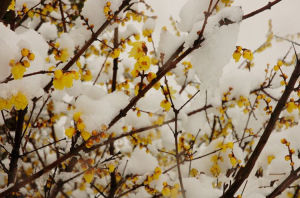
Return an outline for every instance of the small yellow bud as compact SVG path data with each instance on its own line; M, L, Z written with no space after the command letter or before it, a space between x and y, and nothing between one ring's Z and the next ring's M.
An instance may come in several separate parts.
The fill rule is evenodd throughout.
M22 56L25 57L29 55L29 50L25 48L24 47L21 51Z
M33 53L29 53L27 57L30 61L33 61L35 59L35 55Z

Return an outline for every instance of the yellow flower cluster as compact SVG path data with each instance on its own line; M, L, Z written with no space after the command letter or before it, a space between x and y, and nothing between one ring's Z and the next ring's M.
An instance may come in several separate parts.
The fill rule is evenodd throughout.
M249 101L246 97L242 96L240 96L237 102L238 107L240 107L240 108L244 106L246 107L250 106L250 102Z
M22 58L21 59L19 62L15 63L15 60L12 59L9 64L11 67L11 72L13 76L14 80L23 78L24 73L26 72L26 68L30 67L30 62L28 61L33 61L35 59L35 55L28 50L27 48L23 48L21 51ZM27 60L25 59L27 56Z
M113 17L113 16L110 6L111 6L111 2L108 1L105 6L104 5L103 11L107 19L112 19Z
M127 12L126 15L127 20L133 19L131 20L135 21L140 22L143 20L143 15L132 12Z
M295 102L293 98L292 99L291 97L290 102L289 101L286 105L286 110L290 113L292 113L294 110L299 108L297 104L295 104Z
M81 112L75 112L73 115L73 119L75 123L76 127L77 130L80 131L81 136L83 139L83 140L87 141L86 146L87 147L89 148L90 147L93 145L93 140L91 139L90 141L91 134L87 131L85 129L85 125L83 121L80 116L81 116ZM75 128L71 127L70 127L65 130L65 134L68 138L72 138L73 136L76 132Z
M138 95L140 90L141 90L146 87L146 84L144 83L140 84L142 83L137 83L135 86L134 91L135 95Z
M152 42L152 37L153 29L144 29L142 33L144 37L147 37L148 41L148 42Z
M236 167L237 165L241 163L241 160L239 160L235 157L233 153L229 154L228 155L228 156L232 165L232 167Z
M55 89L62 90L66 87L69 88L73 86L73 81L74 79L77 80L79 79L79 76L77 72L73 71L71 71L63 73L63 71L61 70L57 70L54 72L54 76L53 85Z
M160 167L156 167L153 174L152 175L148 175L146 179L144 181L144 185L150 185L151 182L155 180L158 180L162 172Z
M185 61L183 62L182 63L183 67L184 65L184 70L183 70L186 75L188 72L192 67L192 65L190 61Z
M135 78L139 72L146 71L150 68L151 60L149 56L147 56L147 48L145 42L143 42L137 41L130 44L132 47L131 51L129 53L129 57L132 57L137 60L136 61L134 68L133 72L132 70L132 74Z
M95 173L94 169L89 169L86 171L85 172L83 176L84 180L88 183L91 183L94 177L94 171Z
M271 43L274 37L274 34L272 30L272 20L269 20L268 22L269 30L268 28L267 38L264 44L259 47L256 51L258 53L262 52L268 48L272 46L272 43Z
M221 142L217 145L217 148L220 148L222 152L224 152L228 149L233 149L233 142L229 142L224 144L225 143Z
M114 164L111 163L107 165L109 173L110 173L114 172L115 168Z
M59 61L66 62L70 56L67 48L64 48L60 50L56 49L53 50L53 54L56 56L54 56L57 61Z
M293 168L294 164L293 159L292 160L292 155L295 154L295 150L290 147L290 142L288 141L284 138L282 140L281 138L281 143L285 145L288 149L289 154L285 156L285 160L288 161L290 161L290 164Z
M78 60L76 63L76 64L79 70L80 78L83 81L91 81L93 78L93 76L90 70L86 69L83 69L81 64ZM77 72L76 75L78 75ZM105 70L106 72L106 67ZM107 66L106 64L105 66ZM77 78L76 79L77 81Z
M26 3L23 3L22 8L21 10L17 10L16 12L18 16L21 16L25 14L29 11L28 7Z
M249 49L245 49L240 46L236 46L236 50L234 51L233 56L232 54L234 60L236 61L234 62L238 62L239 61L241 56L243 56L243 58L249 61L252 61L253 59L253 54Z
M218 164L219 159L222 163L223 161L223 157L218 155L214 155L211 158L211 162L212 160L213 164L210 169L210 173L211 172L213 176L218 177L221 172L221 169L219 165Z
M278 71L281 66L283 65L283 61L282 60L278 60L276 65L274 66L274 70L277 71Z
M164 197L173 198L175 198L179 197L180 192L180 188L179 184L175 184L173 187L169 185L165 182L164 181L163 186L164 186L161 192Z
M147 50L146 43L142 41L135 41L137 42L130 43L128 44L132 46L131 52L130 50L129 55L129 57L132 57L137 60L138 59L141 57L146 55L147 54Z
M17 110L21 110L25 109L28 104L28 102L27 98L23 93L19 91L16 95L14 95L8 99L3 99L5 98L0 97L0 110L6 110L10 111L12 108L13 107Z
M11 10L15 10L15 0L12 0L8 8L6 9Z
M226 7L230 7L232 5L233 1L234 0L221 0L222 3L225 4Z
M119 57L121 50L122 49L116 48L118 49L114 49L110 56L112 56L110 57L114 59Z

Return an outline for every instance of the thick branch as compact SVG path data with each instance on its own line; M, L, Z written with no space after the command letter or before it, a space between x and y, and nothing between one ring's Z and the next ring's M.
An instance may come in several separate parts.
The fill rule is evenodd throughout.
M59 0L59 7L61 15L62 20L61 18L62 21L64 32L67 32L67 28L65 20L63 7L62 2L63 1Z
M112 92L116 90L117 80L118 63L118 58L114 58L113 61L113 70L112 85ZM115 50L118 46L118 27L116 27L114 31L114 48Z
M300 171L300 167L298 168L294 171L292 171L288 177L272 192L267 196L265 197L268 198L273 198L278 196L287 188L295 181L298 179L299 179L300 175L298 174Z
M15 133L14 143L12 151L10 157L11 155L10 165L9 163L8 181L8 185L12 183L14 183L16 177L18 165L19 155L19 150L21 145L22 135L23 126L24 120L25 115L27 111L27 106L24 110L20 110L18 111L16 128Z
M247 179L251 172L257 160L268 140L272 132L281 112L285 106L286 103L290 95L293 90L298 78L300 74L300 61L298 60L295 68L285 89L274 110L266 127L259 141L245 167L241 168L238 172L235 178L234 182L223 195L222 198L231 197L233 197L245 180Z
M1 20L4 16L11 2L11 0L1 0L0 7L0 18Z
M57 166L67 159L68 159L74 155L75 155L84 148L85 148L85 145L83 144L76 148L72 151L61 157L52 163L47 166L43 169L37 172L31 176L27 177L26 179L22 181L17 183L11 187L4 191L0 193L0 197L5 197L11 193L16 191L20 188L30 183L44 174L50 171Z

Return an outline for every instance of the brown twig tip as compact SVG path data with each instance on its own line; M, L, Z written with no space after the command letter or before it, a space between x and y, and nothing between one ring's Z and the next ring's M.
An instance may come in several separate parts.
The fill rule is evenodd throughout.
M245 15L244 15L242 19L244 20L251 17L256 15L268 9L271 9L272 7L273 6L282 1L283 0L276 0L272 2L267 2L269 3L264 6L252 12Z

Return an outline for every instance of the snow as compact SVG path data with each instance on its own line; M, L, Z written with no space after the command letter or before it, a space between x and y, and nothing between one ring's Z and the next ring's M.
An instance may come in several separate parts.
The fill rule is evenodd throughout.
M155 19L151 18L148 18L144 24L142 29L145 30L149 29L147 30L153 30L154 31L156 23Z
M82 118L85 125L87 131L91 131L100 129L103 124L107 126L112 119L116 116L123 107L128 104L128 96L120 92L115 92L110 94L106 95L99 100L98 98L97 100L87 97L89 96L83 95L79 96L77 99L75 104L76 108L75 112L81 112L82 114L81 118Z
M213 89L218 88L220 78L222 74L223 68L229 61L235 48L239 30L239 25L238 23L241 19L243 13L240 7L231 7L229 8L225 8L215 15L210 17L209 18L203 34L205 41L201 44L200 48L195 50L192 54L191 62L199 78L206 89ZM197 33L201 30L203 25L203 21L197 21L193 26L191 31L185 40L185 47L192 47L194 42L198 37ZM225 18L230 20L234 22L233 24L225 25L220 26L219 21L224 20Z
M211 177L206 176L201 174L199 179L193 178L183 178L183 181L184 187L186 191L186 197L193 198L198 198L199 196L200 195L207 198L213 198L218 197L222 195L222 191L216 188L214 188L212 187L212 183L214 179Z
M46 40L55 40L57 36L57 29L55 25L50 23L51 22L45 22L47 23L43 23L38 31L45 39Z
M192 28L195 23L196 22L204 19L204 12L208 10L210 1L208 0L199 1L197 0L188 0L185 4L181 9L179 16L180 16L181 20L179 24L179 28L183 31L187 32L191 31ZM213 5L218 1L216 0L214 0L212 4Z
M86 1L82 10L82 14L86 19L87 17L89 25L94 25L94 26L96 30L105 22L106 18L104 14L103 9L106 4L106 1L91 0L87 0L89 1Z
M125 171L125 175L131 174L136 175L144 175L144 174L153 172L154 170L158 165L157 159L153 157L149 152L148 154L144 148L142 149L136 148L131 154L130 158L129 158L122 160L122 163L119 168L122 170L125 168L125 164L127 160L127 163Z
M183 38L181 37L179 37L173 34L164 28L161 29L159 45L158 50L158 55L159 57L163 57L163 63L165 63L178 48L183 42Z
M106 21L106 17L103 11L104 7L108 1L109 2L111 3L110 9L114 12L117 11L120 6L122 2L122 0L117 0L111 1L105 0L101 1L95 0L90 0L86 1L82 10L82 15L86 18L88 18L89 25L94 25L95 30L96 30Z
M75 43L71 36L70 35L66 33L62 33L64 34L61 34L59 39L56 41L59 43L60 49L67 49L68 51L69 57L72 57L74 53L75 47Z
M36 72L41 70L45 70L45 61L44 57L47 57L48 46L46 42L41 35L33 30L26 30L21 34L17 34L9 29L9 27L5 27L1 22L0 26L1 38L0 55L0 61L1 65L0 74L0 81L4 80L10 75L10 70L9 61L13 59L17 61L21 58L21 48L27 48L35 54L35 60L30 62L30 67L26 70L25 74L28 73ZM5 84L0 84L1 92L2 92L1 96L6 98L20 91L24 94L29 98L38 97L43 94L43 87L49 78L49 77L44 75L42 76L33 76L25 78L18 80L11 81ZM25 83L27 86L23 87Z

